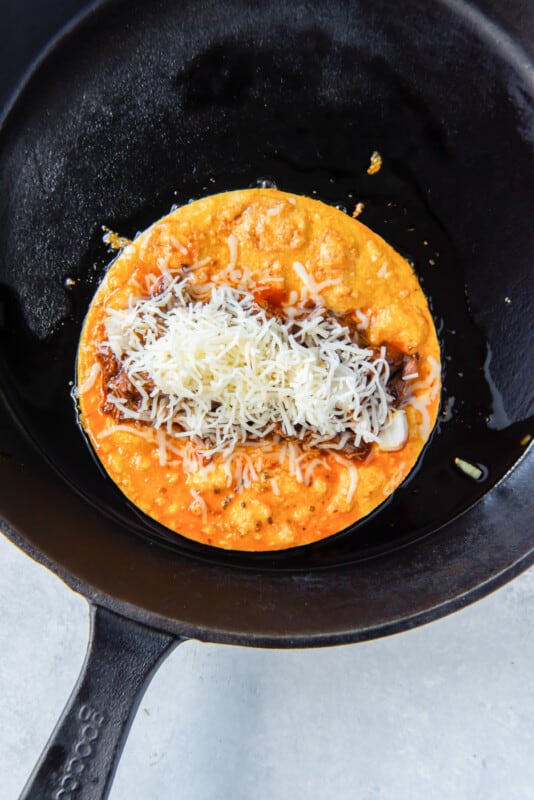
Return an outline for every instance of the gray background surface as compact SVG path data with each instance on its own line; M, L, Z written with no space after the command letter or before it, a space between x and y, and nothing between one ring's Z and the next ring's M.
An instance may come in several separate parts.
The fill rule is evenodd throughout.
M532 674L534 659L534 573L533 569L493 595L448 618L399 636L364 644L313 651L266 651L188 643L179 647L158 672L141 703L111 792L111 800L331 800L532 800L534 796L534 692ZM82 666L88 632L88 605L0 536L0 800L16 799L62 708ZM0 78L0 96L3 102L34 54L78 8L90 4L82 0L0 0L4 65ZM530 49L534 16L525 18L523 2L477 1Z
M491 596L454 615L407 633L368 643L320 650L270 651L189 642L176 649L156 675L139 708L111 791L111 800L354 800L528 800L534 797L534 689L532 675L534 660L534 570L529 571ZM0 800L16 799L62 708L82 665L88 633L88 604L0 536Z

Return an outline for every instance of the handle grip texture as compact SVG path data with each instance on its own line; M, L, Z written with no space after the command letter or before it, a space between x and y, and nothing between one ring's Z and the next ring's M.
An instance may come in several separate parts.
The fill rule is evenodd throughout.
M123 746L140 701L152 676L161 662L175 646L184 640L141 625L97 606L91 606L91 628L88 650L80 676L59 721L21 795L20 800L104 800L108 795Z

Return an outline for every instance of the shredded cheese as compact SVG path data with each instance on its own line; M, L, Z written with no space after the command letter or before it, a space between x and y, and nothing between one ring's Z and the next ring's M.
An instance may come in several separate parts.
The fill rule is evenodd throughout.
M360 310L359 309L354 312L358 321L357 326L358 330L367 330L369 326L369 317Z
M384 262L380 268L377 273L377 277L381 278L385 278L389 277L388 266L387 262Z
M317 283L311 274L305 269L304 265L297 261L293 262L293 268L301 280L308 298L314 301L319 306L324 305L321 295L322 291L326 288L337 285L338 281L337 279L327 279L319 283Z
M419 380L413 383L409 383L410 388L410 392L407 397L404 405L411 406L419 412L420 416L420 421L419 428L421 436L426 439L430 435L431 427L430 415L428 410L434 401L439 391L440 387L441 368L439 363L432 356L428 356L427 362L430 367L430 372L425 380ZM405 380L409 380L410 377L420 377L419 373L410 376L406 376Z
M217 453L229 454L236 446L251 440L262 440L274 431L293 439L306 439L311 446L325 444L348 432L349 439L356 445L377 441L381 428L387 421L390 398L386 389L390 371L384 352L378 358L373 350L357 346L349 329L319 307L284 322L268 314L248 292L222 285L213 287L208 301L197 300L194 286L177 276L168 280L166 288L155 296L133 299L124 310L109 310L106 320L107 345L121 362L122 368L141 397L135 405L110 391L105 401L116 406L123 418L146 423L178 439L189 438L201 443L199 450L209 457ZM295 442L288 442L291 470L301 481L301 470L293 450ZM249 465L242 474L245 482L254 477ZM160 446L160 459L165 458Z
M92 366L88 376L84 382L79 385L77 389L77 393L83 393L91 389L95 383L101 372L100 364L96 361Z
M458 469L469 477L476 481L480 481L484 475L483 470L477 465L469 462L459 457L454 457L454 463Z
M190 492L193 498L193 500L188 509L196 513L200 512L204 524L207 520L207 505L205 501L198 491L191 488Z
M238 242L236 236L232 233L228 238L229 254L230 262L229 267L235 267L237 262L238 254Z
M349 481L350 479L349 487L347 491L347 502L349 505L352 501L358 482L358 473L354 465L352 465L348 468L349 472Z
M172 235L169 237L172 245L172 246L184 255L188 255L188 249L182 244L178 238Z
M121 424L114 425L111 425L100 432L97 436L98 439L103 439L118 432L122 433L126 432L140 437L150 442L152 442L154 438L153 432L149 429L143 429L132 426Z

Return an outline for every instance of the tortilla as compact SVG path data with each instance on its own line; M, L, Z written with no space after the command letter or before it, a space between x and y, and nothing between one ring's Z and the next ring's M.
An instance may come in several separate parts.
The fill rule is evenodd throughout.
M252 551L278 550L321 540L360 520L387 499L413 469L435 423L440 399L440 349L428 304L410 264L377 235L355 219L319 201L270 189L249 189L210 196L176 209L126 245L111 265L92 302L83 327L78 353L77 380L80 421L102 466L125 495L147 515L173 531L204 544L229 549ZM305 422L272 423L265 437L253 433L240 440L221 440L221 425L208 443L182 421L175 424L169 415L163 423L152 397L163 389L152 377L137 391L119 364L125 353L112 351L113 318L123 326L127 314L140 315L139 308L158 304L171 283L186 292L187 309L206 325L207 304L218 293L250 311L255 326L262 319L275 338L296 320L318 319L324 330L342 330L370 354L372 365L388 361L389 381L375 391L388 396L388 418L380 432L369 433L370 441L342 433L325 443ZM382 432L395 418L407 427L400 443ZM203 356L196 350L190 369L200 374ZM210 403L212 419L225 409L223 400ZM182 340L180 370L193 350ZM223 370L224 351L211 360ZM319 354L313 368L325 368L324 355ZM316 404L308 396L306 412L310 417ZM194 405L189 404L189 419L194 418ZM306 358L319 349L307 347ZM162 317L156 308L153 319Z

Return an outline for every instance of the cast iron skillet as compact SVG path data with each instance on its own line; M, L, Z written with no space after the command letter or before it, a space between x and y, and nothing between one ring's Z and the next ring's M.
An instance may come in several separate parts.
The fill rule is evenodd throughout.
M0 135L0 510L8 537L91 601L92 631L88 658L70 702L23 796L88 799L106 796L133 711L150 673L175 644L188 638L256 646L299 647L354 642L402 631L457 609L490 591L532 563L532 485L534 458L525 438L532 430L533 401L530 378L534 364L529 338L533 252L533 65L524 48L473 5L455 0L409 0L401 5L383 0L278 3L135 1L115 0L94 8L65 33L37 64L4 119ZM175 204L216 191L256 185L259 180L352 209L357 201L366 203L362 219L413 261L438 321L445 371L441 422L414 476L371 518L321 543L277 554L246 555L213 550L170 534L134 510L100 471L76 423L69 392L80 326L92 293L110 258L100 238L104 224L130 237ZM456 455L484 466L483 481L473 482L453 466ZM373 149L383 154L384 168L374 177L365 172Z

